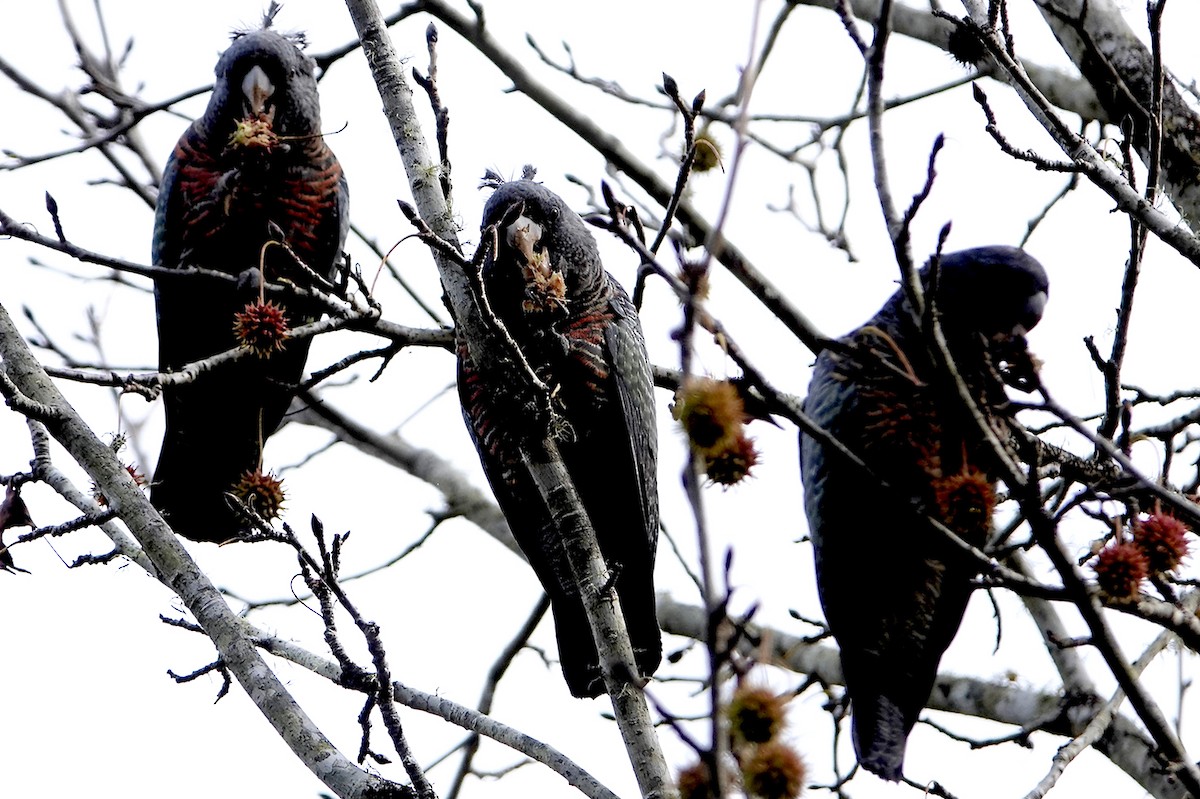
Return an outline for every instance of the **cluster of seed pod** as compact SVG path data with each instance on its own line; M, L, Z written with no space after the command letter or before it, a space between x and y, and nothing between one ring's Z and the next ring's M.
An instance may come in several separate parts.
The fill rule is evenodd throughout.
M786 725L786 706L789 696L781 696L766 688L742 683L737 689L725 709L725 719L730 751L737 766L737 774L730 777L740 788L743 795L757 799L795 799L803 792L806 768L800 755L781 738ZM709 762L702 759L680 772L678 779L680 799L708 799L721 795L714 782Z
M1163 511L1156 511L1145 518L1134 521L1130 537L1118 536L1099 551L1092 566L1100 589L1107 598L1114 601L1126 601L1136 598L1144 581L1149 577L1163 575L1175 570L1188 554L1189 544L1187 535L1191 530L1186 523Z
M681 424L697 454L704 460L706 475L715 483L726 486L734 485L749 476L758 459L758 453L752 440L746 434L745 425L749 418L742 399L735 385L728 381L702 377L694 377L687 380L677 393L672 410L673 415Z

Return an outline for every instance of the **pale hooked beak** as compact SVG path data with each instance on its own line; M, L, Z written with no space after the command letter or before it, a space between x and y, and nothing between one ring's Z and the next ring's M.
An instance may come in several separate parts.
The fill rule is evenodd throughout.
M1042 291L1034 295L1030 298L1026 307L1027 315L1026 319L1016 326L1015 335L1025 336L1033 327L1035 327L1042 317L1048 298L1048 292Z
M542 227L527 216L522 215L506 228L505 234L508 245L521 253L524 257L526 263L531 265L548 263L546 254L538 249L543 233Z
M255 65L248 72L242 82L241 89L248 103L251 114L255 116L265 116L268 122L273 122L274 106L268 113L267 108L275 89L264 70L259 66Z
M1044 291L1040 291L1031 298L1029 302L1029 308L1031 316L1039 321L1042 316L1048 300L1048 292Z
M1022 337L1028 334L1038 323L1041 319L1048 299L1048 292L1040 291L1027 299L1023 317L1014 324L1011 330L997 332L991 337L995 341L1004 341L1016 337Z
M542 236L542 227L525 215L522 215L505 229L507 244L517 249L523 249L523 244L528 241L529 245L538 243Z

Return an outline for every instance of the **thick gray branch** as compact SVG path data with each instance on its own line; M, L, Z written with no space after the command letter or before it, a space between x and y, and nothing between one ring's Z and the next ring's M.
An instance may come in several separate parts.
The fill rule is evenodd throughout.
M1036 86L1057 108L1077 114L1085 119L1094 119L1106 122L1112 121L1103 105L1099 102L1091 85L1077 76L1064 73L1059 70L1024 61L1023 66ZM947 20L936 17L928 10L897 4L892 9L891 26L894 33L946 50L953 25ZM881 0L850 0L849 4L855 17L870 22L878 18ZM837 0L792 0L794 5L814 6L834 10L837 6ZM992 67L982 66L984 73L999 80L1004 80L1003 75Z
M633 765L643 797L650 799L672 795L673 783L656 736L652 733L654 726L644 694L633 681L638 670L613 579L602 556L594 531L560 455L551 441L546 452L523 452L531 474L548 504L549 515L560 532L566 557L581 595L601 663L606 689L613 704L616 720Z
M1107 703L1096 694L1064 696L1025 689L1006 682L991 682L964 676L940 674L927 706L931 709L967 715L1072 738L1081 734L1091 720ZM1163 770L1158 748L1134 722L1117 714L1107 733L1092 743L1093 747L1125 772L1155 799L1182 799L1188 794L1179 781ZM751 625L739 645L744 655L770 659L771 664L813 677L824 684L844 685L837 649L810 642L780 631ZM664 594L659 594L657 607L660 624L665 632L700 640L704 639L706 621L703 608L681 603ZM760 650L760 642L769 642L769 651Z
M1153 56L1130 27L1117 4L1110 0L1038 0L1037 4L1052 31L1085 78L1097 89L1100 103L1105 107L1107 119L1119 121L1144 160L1148 158L1150 147ZM1163 84L1162 105L1162 171L1165 189L1182 216L1193 225L1200 217L1200 183L1195 179L1200 167L1200 118L1170 80Z
M50 433L95 481L141 546L152 565L152 574L178 595L213 642L224 663L269 722L302 762L339 797L409 797L411 790L359 769L324 736L262 659L253 643L243 635L237 619L207 576L202 572L117 458L110 447L101 442L59 391L34 357L5 309L0 305L0 360L8 377L25 396L56 411L46 425Z
M398 682L393 682L393 694L396 701L412 709L436 715L462 728L490 738L523 754L553 770L590 799L616 799L615 795L605 787L594 777L556 749L476 711L445 698L413 689ZM292 641L264 632L245 619L239 619L246 634L266 651L296 664L335 683L341 679L341 669L334 661L314 654Z

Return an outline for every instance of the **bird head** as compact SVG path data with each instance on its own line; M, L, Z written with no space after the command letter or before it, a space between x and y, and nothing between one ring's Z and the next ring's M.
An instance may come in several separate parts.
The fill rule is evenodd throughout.
M318 90L315 78L316 63L301 50L304 38L295 34L283 34L263 26L263 29L235 33L231 44L219 59L215 69L216 81L203 121L210 135L220 138L229 136L235 145L286 150L288 137L308 137L320 135L320 119Z
M951 341L965 334L978 333L993 342L1010 340L1023 336L1040 322L1048 297L1049 285L1047 273L1038 261L1019 248L1007 246L986 246L941 255L937 271L936 302L947 339ZM922 274L927 290L932 277L931 265L927 265Z
M525 297L525 310L547 310L559 305L563 308L571 296L600 280L602 273L596 241L581 217L568 207L561 198L540 184L530 180L518 180L500 184L486 203L481 230L494 226L497 230L497 252L485 267L485 275L492 284L520 283Z

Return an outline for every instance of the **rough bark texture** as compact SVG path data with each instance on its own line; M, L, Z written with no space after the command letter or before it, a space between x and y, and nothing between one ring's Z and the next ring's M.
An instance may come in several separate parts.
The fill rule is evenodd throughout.
M1151 149L1151 102L1154 70L1152 54L1130 28L1113 0L1039 0L1038 5L1055 36L1089 83L1095 88L1108 120L1122 127L1143 159L1148 159ZM1188 105L1170 79L1164 81L1162 96L1162 166L1164 187L1183 217L1193 226L1200 216L1200 118Z
M1088 119L1112 121L1105 108L1099 101L1091 85L1061 71L1025 61L1024 66L1034 84L1055 106ZM949 21L934 16L929 10L896 4L891 9L891 26L894 33L930 44L941 49L947 49L949 36L953 26ZM849 5L854 16L865 21L874 21L878 16L882 0L851 0ZM836 10L840 0L791 0L796 5L807 5ZM998 72L985 68L993 78L1004 80Z

